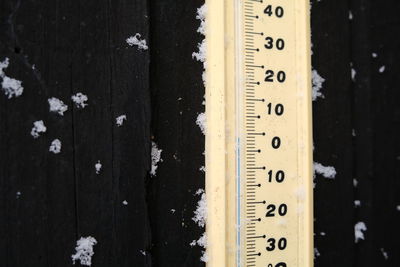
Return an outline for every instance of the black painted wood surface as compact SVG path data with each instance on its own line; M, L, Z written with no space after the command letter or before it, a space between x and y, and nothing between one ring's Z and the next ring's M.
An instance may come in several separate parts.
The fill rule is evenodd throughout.
M193 194L204 185L204 174L199 169L204 163L204 137L195 123L197 115L204 111L203 100L204 90L201 78L202 65L191 57L202 37L197 32L196 8L202 6L203 0L184 1L170 0L31 1L1 0L0 5L0 62L9 57L10 65L5 71L9 76L22 81L25 90L21 97L9 99L0 91L0 266L10 267L41 266L71 266L76 240L83 236L94 236L99 243L95 246L92 266L205 266L200 260L201 248L189 245L205 231L191 220L199 197ZM353 0L349 1L323 1L313 1L312 13L313 67L326 79L322 91L325 97L314 102L314 123L315 161L336 167L337 175L333 181L317 176L315 191L315 245L319 253L315 261L316 266L400 266L399 246L400 200L400 144L398 140L400 119L399 82L400 38L396 35L400 26L400 4L394 0L382 1ZM149 177L151 141L163 151L156 177ZM68 104L69 110L62 116L49 112L47 100L55 96ZM125 39L139 32L148 42L149 50L141 51L126 44ZM31 137L30 131L35 120L44 120L48 131L36 140ZM78 91L88 95L88 106L81 110L73 106L70 97ZM365 240L354 243L354 224L361 221L366 223ZM54 138L62 140L62 153L55 155L47 150ZM116 126L115 117L127 114L127 120L121 128ZM104 167L97 175L94 166L99 159ZM351 62L356 73L355 80L351 79ZM354 200L361 200L361 207L354 208ZM384 64L386 68L382 74L378 70ZM357 179L359 185L354 188L353 179ZM348 19L350 10L354 19Z

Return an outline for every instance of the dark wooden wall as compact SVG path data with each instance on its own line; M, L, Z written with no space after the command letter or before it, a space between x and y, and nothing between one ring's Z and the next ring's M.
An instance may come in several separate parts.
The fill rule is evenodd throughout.
M315 161L335 166L337 173L336 179L331 181L317 176L315 192L315 246L321 254L316 259L316 266L400 266L400 246L398 241L400 237L400 211L396 209L400 202L400 142L398 138L400 131L400 89L399 65L400 55L400 39L398 35L400 23L400 3L396 1L371 1L367 0L333 1L313 1L312 16L313 65L326 80L322 91L326 98L314 102L314 121ZM355 244L354 225L358 222L364 222L367 228L364 239ZM351 62L356 73L354 82L351 78ZM354 200L361 200L361 207L354 208ZM353 179L358 180L358 187L353 187ZM379 70L382 65L386 67L384 72L380 74ZM349 12L352 12L353 19L349 20ZM388 253L386 260L382 251ZM377 57L373 58L372 53L377 53ZM321 232L327 233L322 237Z
M195 19L196 9L202 5L202 0L181 1L175 0L87 0L83 1L25 0L0 0L0 61L7 57L11 60L6 74L23 82L24 94L18 98L9 99L0 91L0 267L71 266L76 240L82 236L94 236L97 240L92 266L205 266L200 262L201 248L188 245L204 232L191 219L199 197L194 195L196 190L204 187L204 175L199 169L204 163L204 137L195 123L197 115L204 110L203 101L204 90L201 79L202 65L191 57L202 37L196 31L200 22ZM339 1L315 0L312 7L313 66L326 79L322 91L326 98L314 101L314 126L315 160L325 165L333 165L337 171L336 179L330 180L317 176L315 192L315 245L321 255L316 257L316 266L324 267L337 266L400 266L400 212L396 209L400 202L400 143L397 138L400 132L399 48L400 4L396 1L343 0ZM155 141L163 151L156 177L149 176L151 141ZM138 32L147 40L150 50L140 51L127 45L124 39ZM69 109L62 117L49 111L47 100L55 96L68 104ZM73 106L70 97L78 91L88 95L88 106L81 110ZM44 120L48 131L35 140L30 134L33 121ZM354 243L354 224L361 221L366 223L365 240ZM47 150L54 138L62 140L62 153L55 155ZM122 114L128 115L123 127L116 127L115 118ZM98 176L93 166L99 159L104 167ZM350 68L351 61L357 74L353 83ZM354 200L361 200L361 207L354 208ZM387 66L384 73L377 72L382 65ZM353 187L353 179L358 179L358 187ZM348 20L350 9L354 20ZM372 58L372 52L378 53L378 58ZM383 257L382 249L387 252L388 258Z

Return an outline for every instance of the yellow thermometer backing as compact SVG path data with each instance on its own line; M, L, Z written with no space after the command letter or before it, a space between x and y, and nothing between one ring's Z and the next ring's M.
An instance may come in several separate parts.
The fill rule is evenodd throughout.
M206 113L207 120L206 147L206 191L208 207L207 229L208 245L207 251L208 261L207 266L218 267L226 266L267 267L311 267L313 263L312 168L311 86L309 0L207 0L207 36Z

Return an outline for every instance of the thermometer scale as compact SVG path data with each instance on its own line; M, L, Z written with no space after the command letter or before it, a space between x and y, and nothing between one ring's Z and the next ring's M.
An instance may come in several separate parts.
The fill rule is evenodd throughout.
M313 263L312 168L311 84L309 6L309 0L207 0L207 39L206 108L207 131L206 136L206 190L208 210L207 227L207 267L311 267Z

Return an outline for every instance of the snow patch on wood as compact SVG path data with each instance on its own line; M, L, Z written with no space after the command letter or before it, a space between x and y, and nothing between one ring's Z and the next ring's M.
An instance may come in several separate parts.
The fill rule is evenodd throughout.
M116 118L116 125L119 127L123 125L124 121L128 120L127 119L126 115L124 114L119 116Z
M196 123L199 127L201 131L203 134L204 136L206 133L206 115L205 113L201 113L197 116Z
M31 134L35 139L39 137L40 135L40 133L42 133L46 132L47 129L45 125L44 124L43 120L39 120L41 121L36 121L33 123L34 125L31 131Z
M197 204L196 210L194 212L194 217L191 219L195 222L201 227L204 228L206 223L207 214L207 210L206 195L204 189L200 189L194 194L196 195L200 195L201 197Z
M9 58L6 57L4 61L0 62L0 76L2 79L2 88L5 94L8 98L9 99L13 97L18 97L22 95L24 89L22 86L22 82L13 78L8 77L3 70L9 67Z
M126 43L127 42L129 46L137 46L138 50L148 50L148 47L146 41L147 40L141 39L141 34L137 33L135 35L130 37L126 39Z
M49 148L49 151L55 154L57 154L61 152L61 141L58 139L54 139L51 144Z
M102 164L101 163L99 159L95 165L96 174L99 174L102 168Z
M202 78L204 85L206 81L206 54L207 50L205 38L197 45L198 51L192 53L192 58L203 63L203 68L204 70L202 74ZM196 19L200 20L200 25L196 32L198 32L204 36L206 36L206 30L207 26L205 18L206 18L207 8L205 3L204 5L197 9L197 12Z
M97 244L97 243L96 239L90 236L86 237L81 237L77 242L75 250L76 250L76 253L71 256L74 265L76 261L79 261L81 265L91 266L92 262L92 257L94 254L93 246Z
M354 225L355 236L355 243L356 243L360 240L365 240L364 233L367 229L367 228L364 222L359 222Z
M158 163L161 162L162 162L162 160L161 156L162 150L158 148L157 144L154 142L152 142L152 146L151 155L152 164L150 172L151 177L156 175L156 171L158 167Z
M335 168L331 166L324 166L321 164L316 162L315 161L313 165L314 167L314 178L316 174L319 174L326 178L330 179L334 179L337 173L336 172Z
M388 260L389 257L387 252L383 249L385 248L381 248L380 250L385 260Z
M324 98L324 96L320 91L322 88L323 84L325 81L325 79L321 77L317 71L316 69L312 70L312 100L315 101L316 101L318 97L323 98Z
M88 105L88 104L84 102L88 101L88 99L87 95L85 95L79 92L79 93L76 94L71 97L72 100L78 108L83 108Z
M64 115L64 111L65 113L68 109L68 107L64 102L57 98L53 97L48 99L49 107L50 112L54 112L57 113L62 116Z

